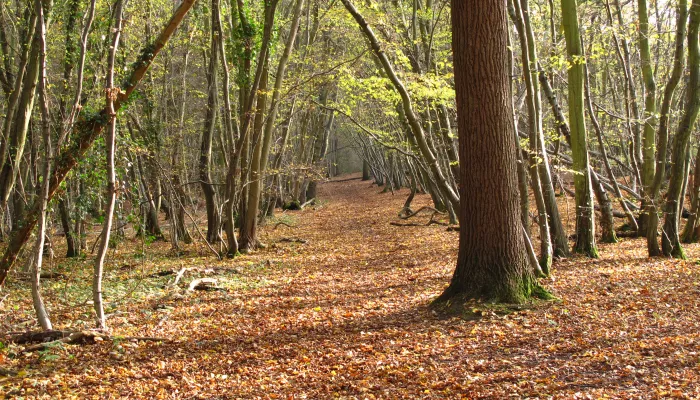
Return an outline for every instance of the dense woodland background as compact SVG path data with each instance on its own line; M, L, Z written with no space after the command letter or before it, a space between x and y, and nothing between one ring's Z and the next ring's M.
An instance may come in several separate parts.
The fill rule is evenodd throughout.
M568 288L545 290L549 277L575 257L682 266L650 257L688 259L685 247L700 240L700 158L697 123L700 106L700 0L492 0L478 10L445 0L143 0L2 0L0 7L0 123L0 237L3 253L0 265L0 314L9 318L0 325L25 352L50 350L54 344L111 340L109 320L119 313L120 296L151 302L158 306L198 290L253 290L242 286L220 286L225 280L207 276L219 270L203 266L258 262L284 243L303 246L308 239L278 233L306 224L297 220L325 208L343 214L343 206L329 205L327 198L348 202L345 219L333 220L337 226L312 225L339 237L365 223L363 204L389 212L392 232L420 248L422 241L448 240L461 246L453 281L437 302L477 299L526 304L532 297L566 299ZM501 250L487 244L499 235L529 264L522 270L490 266L469 269L468 253L489 261ZM471 116L486 115L499 93L508 95L508 112L478 121ZM121 273L135 269L125 256L148 261L151 271L122 280ZM365 197L367 181L375 183L391 201ZM465 24L482 13L502 29ZM384 236L356 237L358 249ZM167 340L154 332L155 337L132 336L134 342ZM518 209L505 207L507 196L516 193ZM507 168L494 168L495 160L513 160ZM17 335L38 325L44 333ZM633 245L636 261L624 260ZM0 361L17 356L14 346ZM61 312L52 312L51 303L60 303ZM123 334L134 333L116 321ZM506 281L518 290L501 289ZM141 283L145 275L158 281Z

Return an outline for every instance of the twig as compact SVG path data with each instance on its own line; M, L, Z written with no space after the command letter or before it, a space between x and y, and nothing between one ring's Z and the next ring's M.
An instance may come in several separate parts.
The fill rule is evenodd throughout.
M16 376L19 374L16 372L8 369L2 368L0 368L0 376Z
M279 240L279 242L294 243L299 243L303 244L308 243L308 241L304 239L296 238L283 238Z
M274 230L275 230L281 225L287 226L287 227L291 228L295 228L295 226L288 224L282 221L281 221L274 225L273 231Z

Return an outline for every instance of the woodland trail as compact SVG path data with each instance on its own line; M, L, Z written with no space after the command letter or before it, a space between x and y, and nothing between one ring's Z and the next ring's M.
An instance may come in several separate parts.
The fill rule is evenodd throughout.
M475 304L468 318L439 318L427 306L447 284L455 263L458 235L442 226L392 227L407 195L406 189L393 196L361 180L325 183L319 187L320 206L277 216L294 227L267 225L261 235L268 248L232 261L213 262L211 256L171 261L175 268L184 265L215 269L223 278L227 291L199 292L183 298L164 299L154 296L123 304L107 322L119 334L173 338L172 342L108 342L52 350L56 357L45 361L30 356L9 366L24 369L24 377L6 378L4 384L26 397L133 398L313 398L432 398L573 397L654 398L671 396L700 397L700 276L696 262L699 251L695 244L687 249L691 262L644 258L643 242L630 240L610 247L601 245L602 259L594 261L578 258L557 262L553 279L543 281L561 300L505 312ZM430 204L429 196L418 195L413 208ZM157 261L151 268L163 268L165 261ZM428 216L414 218L427 223Z

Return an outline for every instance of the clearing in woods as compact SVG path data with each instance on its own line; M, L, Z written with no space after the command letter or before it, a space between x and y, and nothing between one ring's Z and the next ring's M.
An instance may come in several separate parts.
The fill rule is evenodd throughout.
M264 227L261 237L268 248L240 258L218 262L202 248L192 246L183 258L169 257L167 243L153 244L137 259L132 254L142 246L138 241L126 242L109 257L106 302L113 305L107 324L115 335L162 337L170 342L101 341L93 345L57 347L12 358L13 347L0 354L0 366L21 372L17 377L0 377L0 397L157 398L434 398L529 396L574 397L577 393L590 396L633 397L700 396L700 278L697 265L698 245L686 247L690 261L647 259L644 240L628 240L613 246L601 245L601 260L578 258L556 262L552 278L543 282L561 299L517 310L493 308L477 304L461 318L436 315L427 305L447 284L455 264L458 236L441 225L393 227L405 199L406 189L394 196L357 179L320 185L321 206L278 214L277 220ZM64 280L46 284L46 299L70 298L61 304L49 304L58 328L77 329L60 323L84 319L86 328L92 324L88 293L72 294L69 283L89 279L90 257L81 263L63 265L64 259L55 260L55 269L66 275ZM29 296L9 283L9 298L0 307L1 330L34 324ZM174 277L159 277L157 271L193 268L183 276L182 285L202 276L218 278L224 290L198 291L184 296L167 294L162 286ZM431 204L428 196L419 194L412 208ZM411 222L428 222L429 216L417 216Z

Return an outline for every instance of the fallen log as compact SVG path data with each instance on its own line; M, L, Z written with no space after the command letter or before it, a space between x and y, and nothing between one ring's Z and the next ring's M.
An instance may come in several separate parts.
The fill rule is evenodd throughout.
M218 285L218 280L214 278L200 278L194 280L189 284L188 291L191 292L195 290L223 290Z
M107 340L120 340L168 342L172 340L166 338L152 337L148 337L112 336L93 331L46 331L42 332L28 332L20 335L12 339L13 342L19 344L27 344L34 343L24 348L21 352L26 353L41 350L61 344L93 344L100 341ZM56 338L58 334L58 338L51 340L48 339Z
M309 200L301 205L300 208L301 209L303 210L306 206L315 202L316 200L316 198L313 198Z

